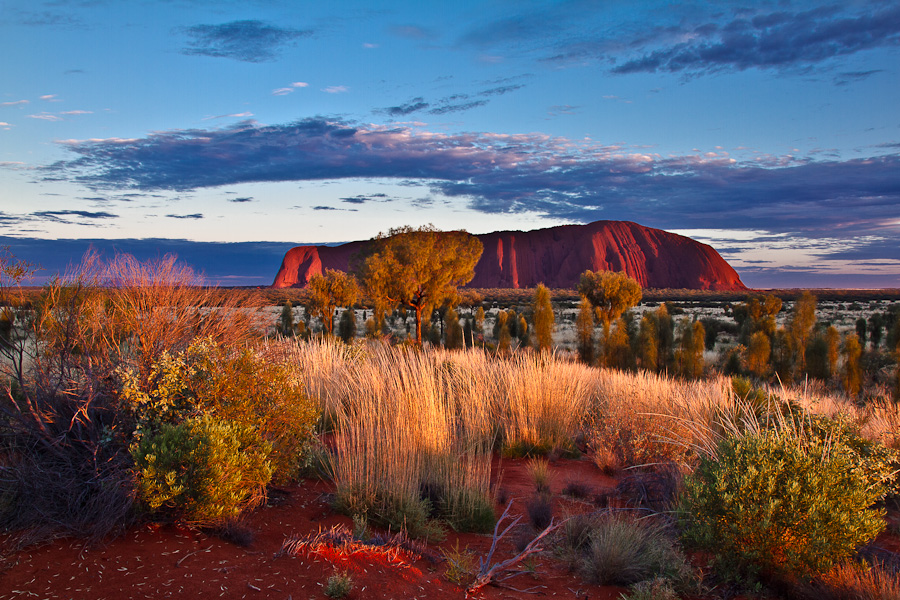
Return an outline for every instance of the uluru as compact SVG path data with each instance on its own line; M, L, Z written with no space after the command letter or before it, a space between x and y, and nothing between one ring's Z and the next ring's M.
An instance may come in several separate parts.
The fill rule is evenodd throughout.
M566 225L528 231L504 231L478 235L485 249L475 269L475 276L466 288L530 288L542 283L552 288L574 288L584 270L623 271L636 280L645 288L677 288L707 290L747 290L734 269L710 246L684 236L630 222L604 220L582 225ZM348 271L351 258L367 245L370 241L357 241L336 246L314 245L297 246L287 252L273 283L273 288L304 287L312 276L327 268Z

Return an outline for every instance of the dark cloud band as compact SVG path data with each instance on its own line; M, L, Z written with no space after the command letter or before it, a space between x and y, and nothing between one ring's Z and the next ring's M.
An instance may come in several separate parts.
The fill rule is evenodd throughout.
M863 159L820 161L788 159L769 164L703 156L662 157L626 151L616 146L591 146L541 135L465 134L452 135L417 131L404 127L364 127L338 120L312 118L285 125L262 126L249 122L222 129L198 129L156 133L140 140L113 140L66 143L80 158L46 167L52 177L64 176L96 188L179 191L243 183L378 178L426 180L437 193L465 199L471 208L487 213L533 212L555 218L585 222L601 218L634 220L643 224L673 228L753 228L777 231L843 231L849 236L896 226L900 196L900 154L895 153Z

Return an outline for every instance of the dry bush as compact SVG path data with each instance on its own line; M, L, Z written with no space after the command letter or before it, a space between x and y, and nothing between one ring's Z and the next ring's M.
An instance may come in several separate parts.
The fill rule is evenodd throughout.
M20 531L33 542L60 534L99 538L126 523L130 515L133 482L127 450L132 426L120 412L116 373L124 365L139 370L146 384L152 364L165 352L184 350L197 336L208 336L232 347L243 345L256 335L252 304L245 295L216 295L192 270L170 257L142 263L129 256L118 256L106 263L95 254L88 254L79 266L44 287L22 323L28 335L15 340L28 368L3 373L13 378L13 383L5 385L0 403L2 444L0 450L0 519L4 527Z
M853 562L844 562L836 565L827 573L810 582L799 581L793 591L800 598L805 600L900 600L900 575L879 565L870 565Z

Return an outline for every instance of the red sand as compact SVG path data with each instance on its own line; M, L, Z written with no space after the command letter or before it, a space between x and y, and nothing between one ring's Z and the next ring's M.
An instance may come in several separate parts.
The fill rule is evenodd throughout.
M77 541L64 540L8 556L0 576L0 600L28 598L112 599L130 598L323 599L326 580L337 571L348 571L354 580L349 599L465 599L466 590L446 580L447 561L433 562L398 552L391 556L373 550L339 554L326 549L293 556L276 556L286 540L307 535L341 524L351 527L351 519L334 513L328 505L330 483L304 480L300 485L274 493L270 505L248 516L248 524L256 535L250 547L242 548L198 531L167 526L143 525L100 547L86 548ZM520 575L509 582L519 589L533 588L531 594L494 586L486 587L473 597L486 599L571 598L598 600L617 600L625 588L589 585L548 555L537 555L535 574ZM551 464L551 490L555 496L556 516L594 510L593 504L563 498L559 495L569 480L584 482L594 494L612 489L617 481L604 475L588 460L561 460ZM524 460L495 460L494 473L501 475L498 487L513 499L512 514L521 514L534 488ZM427 547L435 557L456 544L484 557L492 543L489 535L457 534L449 530L445 542ZM900 549L897 535L885 533L878 544L893 551ZM501 560L514 555L512 540L502 541L496 558Z
M305 480L276 503L249 515L248 524L256 533L252 546L242 548L198 531L167 526L143 525L101 547L85 548L78 541L64 540L11 555L0 578L0 599L25 598L119 599L124 598L261 598L322 599L325 582L337 570L348 570L353 579L353 590L347 598L364 599L465 598L465 590L446 580L447 561L433 563L426 559L410 560L401 553L393 559L377 552L357 552L350 555L331 555L327 552L276 557L284 542L294 536L304 536L340 523L351 527L351 519L334 513L328 505L329 483ZM533 595L493 586L486 587L476 597L490 599L521 599L539 597L617 599L624 588L590 586L550 557L538 556L536 575L520 575L508 583L522 589L535 587ZM616 482L603 476L589 461L560 460L552 466L552 491L558 494L570 478L579 478L597 491ZM522 460L503 460L495 472L503 471L500 486L513 498L531 496L533 487ZM491 544L491 535L456 534L449 530L446 541L428 549L441 557L441 548L468 547L483 557ZM511 540L502 541L498 558L503 559L514 554ZM559 501L556 510L578 510L577 502ZM522 502L515 500L513 513ZM586 503L580 510L591 510Z

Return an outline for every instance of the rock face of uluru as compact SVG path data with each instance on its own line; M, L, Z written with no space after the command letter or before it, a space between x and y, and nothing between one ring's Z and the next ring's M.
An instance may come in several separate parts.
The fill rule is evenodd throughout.
M530 288L542 283L552 288L574 288L585 270L623 271L636 280L645 288L681 288L707 290L747 290L733 268L711 247L687 237L629 222L615 221L598 221L584 225L567 225L530 231L504 231L476 236L483 242L484 251L475 269L475 277L466 287L483 288ZM306 286L311 276L327 268L348 271L351 258L370 242L352 242L338 246L299 246L287 251L273 285L277 288Z

